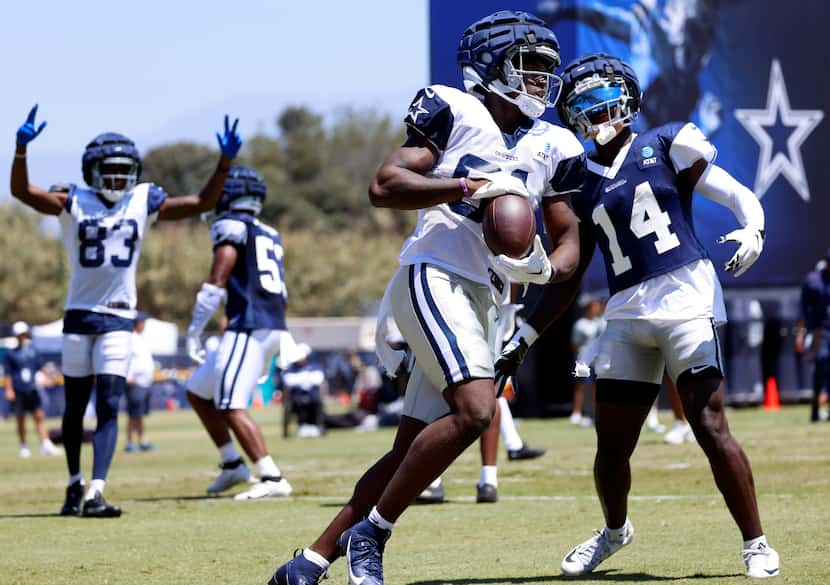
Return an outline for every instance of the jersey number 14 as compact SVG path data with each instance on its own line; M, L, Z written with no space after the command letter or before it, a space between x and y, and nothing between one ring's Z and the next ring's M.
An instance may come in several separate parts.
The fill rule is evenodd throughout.
M629 227L638 240L655 233L654 245L658 254L663 254L679 246L679 239L669 228L671 221L669 214L661 209L653 191L648 182L643 182L636 186ZM609 250L612 257L611 267L616 277L632 268L631 259L622 252L614 225L604 205L600 204L593 210L592 217L593 221L601 227L608 240Z

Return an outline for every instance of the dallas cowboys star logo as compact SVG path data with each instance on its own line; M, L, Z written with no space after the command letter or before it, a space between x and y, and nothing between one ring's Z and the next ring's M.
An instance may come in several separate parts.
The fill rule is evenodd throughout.
M411 119L413 124L417 123L417 117L421 114L427 114L428 110L422 106L424 98L425 96L421 96L420 98L413 102L408 113L407 117Z
M810 201L810 193L801 153L801 145L825 116L822 110L795 110L791 109L780 62L775 58L772 63L766 105L765 109L736 109L734 113L736 118L759 145L760 151L754 190L759 199L763 196L779 175L783 175L805 202ZM764 128L769 128L774 131L783 127L792 129L786 140L786 155L781 148L776 152L772 133Z

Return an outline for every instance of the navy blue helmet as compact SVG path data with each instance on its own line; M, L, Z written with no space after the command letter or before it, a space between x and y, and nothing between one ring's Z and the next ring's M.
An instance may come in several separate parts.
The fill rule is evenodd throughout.
M248 211L256 215L261 211L263 202L267 193L267 189L263 177L252 168L243 166L232 166L224 183L223 190L215 209L216 217L231 210Z
M567 65L562 75L563 95L557 107L560 120L573 131L581 135L585 139L595 139L601 144L605 144L616 136L618 124L629 125L635 120L639 112L642 94L637 76L632 67L620 59L606 53L593 53L575 60Z
M139 152L132 140L118 133L108 132L97 136L86 146L82 159L82 169L85 182L94 190L110 201L114 202L120 199L137 184L141 169L141 161ZM122 167L124 171L114 172L110 169L104 168L104 165Z
M528 117L539 118L547 107L553 107L559 95L562 80L553 72L560 64L560 47L555 34L547 26L544 20L527 12L504 10L494 13L474 23L464 31L457 52L457 60L462 69L465 87L468 92L483 98L485 92L492 92L513 103ZM525 85L525 76L538 76L544 74L546 90L542 97L529 93ZM526 68L525 61L530 56L541 58L545 64L545 70L541 72Z

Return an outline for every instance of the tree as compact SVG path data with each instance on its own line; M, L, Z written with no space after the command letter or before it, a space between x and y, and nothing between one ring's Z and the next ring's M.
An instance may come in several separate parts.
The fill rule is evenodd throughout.
M142 163L143 168L141 180L156 183L162 187L172 196L191 194L199 192L216 167L218 159L218 151L199 144L188 142L178 142L149 150L143 158Z
M2 269L0 273L0 315L7 320L24 320L35 323L49 322L61 317L68 281L68 261L60 240L46 238L40 229L41 216L18 204L0 206L0 248L3 252Z

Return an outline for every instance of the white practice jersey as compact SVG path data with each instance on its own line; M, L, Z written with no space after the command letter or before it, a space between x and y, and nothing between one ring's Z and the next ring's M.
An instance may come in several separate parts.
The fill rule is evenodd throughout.
M451 87L435 85L419 90L405 118L408 134L422 134L440 153L436 164L428 176L441 177L467 177L473 170L485 173L503 173L520 178L533 198L535 208L544 197L566 196L582 187L586 170L584 150L578 139L567 129L539 120L530 120L512 135L502 133L483 103L473 96ZM433 264L476 282L487 284L491 282L492 254L485 244L482 232L483 202L468 198L419 210L417 226L414 232L406 241L399 256L401 266L425 262Z
M153 183L143 183L136 186L119 201L109 207L94 191L73 185L69 192L64 211L59 217L71 268L70 282L65 306L65 310L82 310L109 314L128 319L135 318L136 296L136 271L142 243L147 229L156 219L158 211L168 194Z

